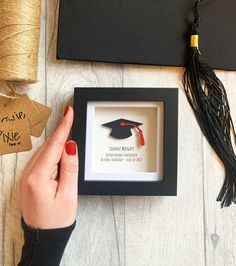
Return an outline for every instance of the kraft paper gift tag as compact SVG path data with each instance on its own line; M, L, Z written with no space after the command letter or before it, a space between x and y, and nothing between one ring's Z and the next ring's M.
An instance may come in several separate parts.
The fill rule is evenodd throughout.
M31 128L39 123L43 120L43 117L31 101L27 94L25 94L21 96L10 102L5 108L1 109L0 116L0 123L2 122L19 121L24 119L28 119L29 123L29 127Z
M31 150L32 148L31 139L31 135L36 137L40 137L53 109L30 99L26 94L22 95L16 94L16 98L9 98L0 96L0 155L19 152Z
M35 106L37 109L41 114L43 118L43 120L41 122L34 126L30 129L31 133L32 136L36 137L40 137L44 129L49 118L51 114L52 110L51 108L45 105L39 103L35 101L32 101L32 102Z
M0 132L0 155L8 154L13 153L19 152L28 151L32 149L31 137L30 134L29 123L27 119L23 120L18 120L11 122L9 122L1 123Z

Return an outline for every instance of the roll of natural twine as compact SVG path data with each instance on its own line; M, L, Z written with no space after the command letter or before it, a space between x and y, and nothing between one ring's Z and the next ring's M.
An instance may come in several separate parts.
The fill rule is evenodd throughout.
M41 13L41 0L0 0L0 73L0 80L5 81L11 81L32 83L37 81L38 64L39 42L40 21Z

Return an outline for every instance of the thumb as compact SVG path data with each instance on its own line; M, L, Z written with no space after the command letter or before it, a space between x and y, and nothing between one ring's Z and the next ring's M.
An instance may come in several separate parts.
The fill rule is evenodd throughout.
M78 151L76 142L72 141L70 141L65 144L65 147L61 158L60 169L60 174L58 192L63 196L68 197L72 197L77 199L78 187L78 170L79 166L78 159Z

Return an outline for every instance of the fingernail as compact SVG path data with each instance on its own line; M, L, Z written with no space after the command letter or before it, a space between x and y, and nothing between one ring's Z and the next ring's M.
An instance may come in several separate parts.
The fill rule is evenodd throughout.
M76 155L77 151L77 146L75 142L74 141L70 141L66 143L66 151L67 155L73 156Z
M64 115L65 117L68 112L70 108L70 106L68 106L65 108Z

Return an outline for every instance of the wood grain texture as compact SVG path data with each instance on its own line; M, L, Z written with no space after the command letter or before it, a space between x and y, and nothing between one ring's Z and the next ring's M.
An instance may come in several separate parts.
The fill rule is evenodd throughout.
M34 148L31 152L1 156L0 164L0 265L5 266L16 265L21 253L22 240L22 234L20 226L20 218L18 184L19 177L28 159L42 142L53 133L60 119L66 105L73 102L73 90L74 86L97 87L101 86L112 87L124 86L129 87L179 87L179 151L178 174L178 197L117 197L83 196L79 197L79 207L76 228L73 233L61 262L62 266L205 266L236 266L235 250L236 246L234 239L236 232L234 221L236 213L235 206L221 210L219 204L215 201L225 175L221 164L202 135L186 99L181 85L182 69L177 68L105 64L99 63L59 61L56 59L57 19L59 2L55 0L44 0L41 34L39 78L38 83L23 90L29 93L32 98L53 107L53 113L42 137L33 141ZM233 117L236 121L236 72L217 71L220 77L226 86L231 106Z

